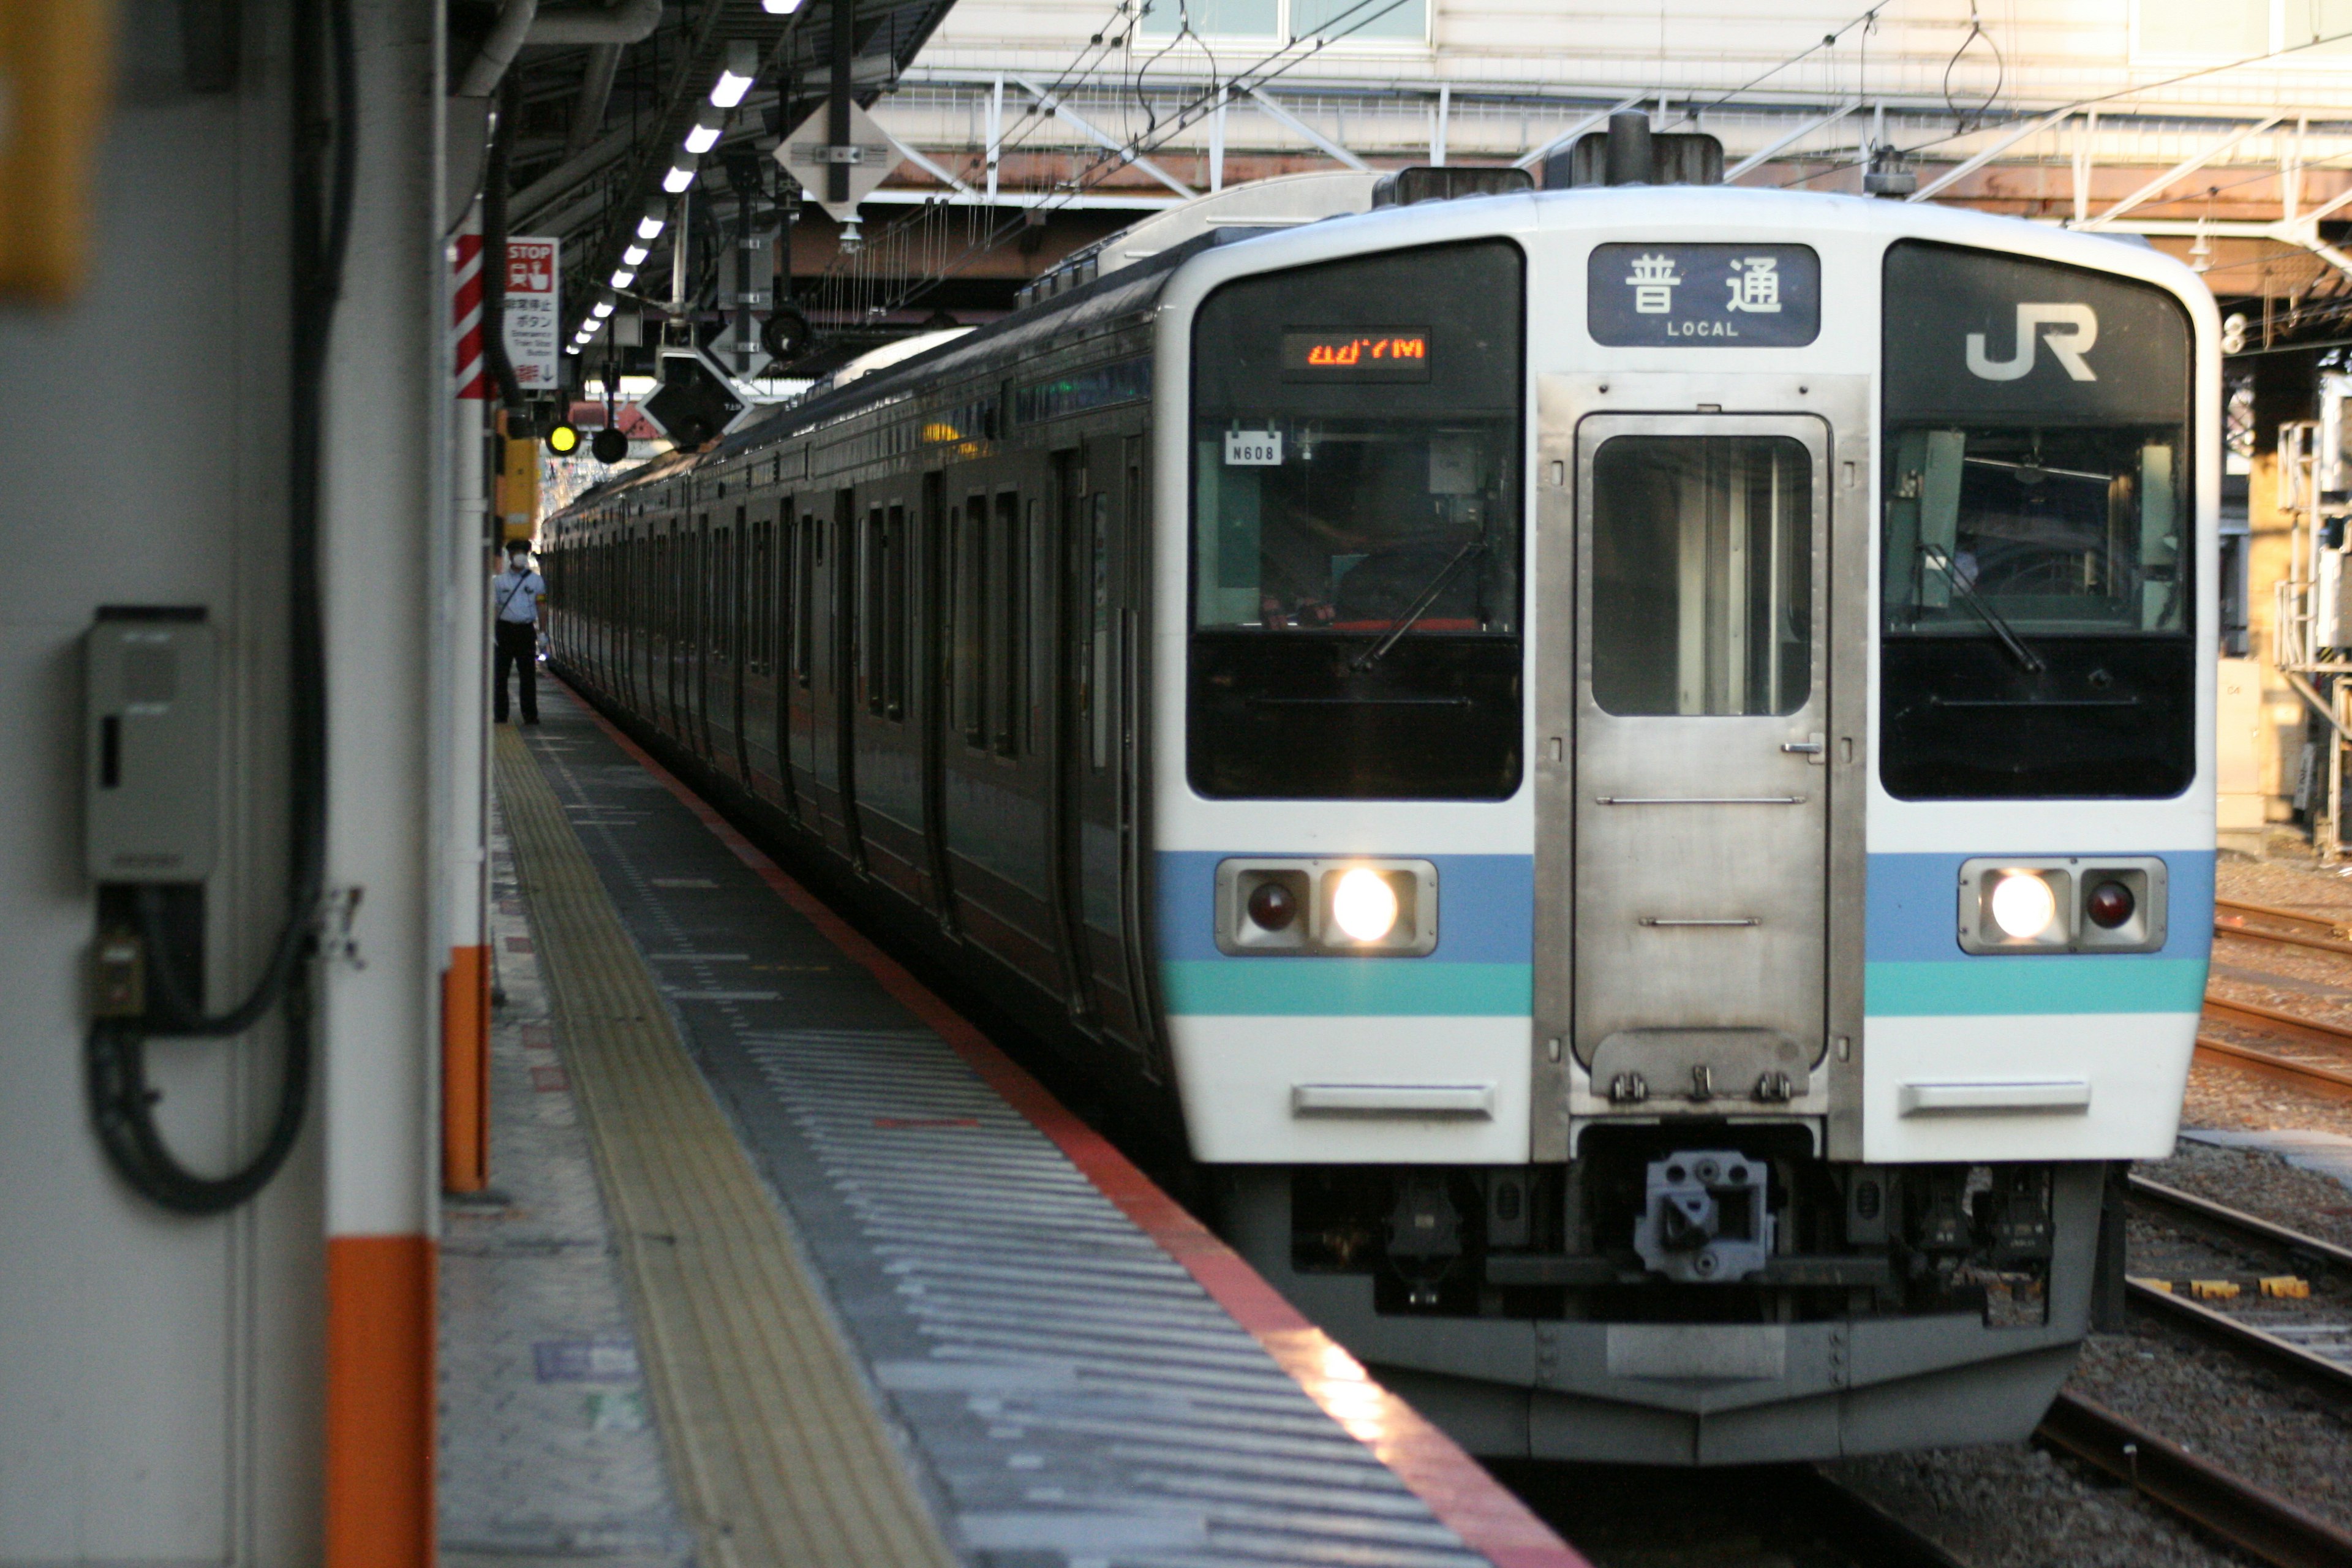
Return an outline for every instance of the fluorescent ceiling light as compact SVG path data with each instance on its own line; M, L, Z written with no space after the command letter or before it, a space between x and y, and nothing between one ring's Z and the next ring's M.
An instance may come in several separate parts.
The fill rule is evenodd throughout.
M640 241L651 241L660 235L666 226L666 217L648 212L641 220L635 231Z
M683 166L674 166L667 171L662 182L664 190L672 195L683 193L693 182L696 177L696 170Z
M788 16L793 14L799 7L801 0L761 0L763 11L771 15Z
M698 156L709 151L719 140L720 127L706 123L698 123L688 133L684 141L684 151L692 155Z
M643 244L633 244L624 251L621 260L625 267L634 268L641 265L649 257L649 247Z
M615 307L611 300L604 300L592 306L591 315L600 321L614 314Z
M608 281L608 286L615 289L625 289L634 283L636 274L633 268L625 268L614 270Z
M726 64L709 93L709 102L721 109L732 109L740 102L753 83L758 71L758 52L756 45L749 40L737 39L729 44Z

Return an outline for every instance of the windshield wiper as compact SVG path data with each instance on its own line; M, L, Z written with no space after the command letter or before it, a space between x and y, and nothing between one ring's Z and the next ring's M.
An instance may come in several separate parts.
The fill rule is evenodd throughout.
M2044 661L2020 639L2009 624L1974 587L1972 581L1962 577L1947 555L1934 546L1922 546L1922 558L1940 572L1993 632L2005 648L2029 673L2042 674L2046 668Z
M1425 615L1454 575L1470 559L1484 552L1487 544L1484 538L1472 539L1445 563L1419 594L1403 615L1376 645L1351 661L1350 670L1360 674L1384 657L1409 629Z

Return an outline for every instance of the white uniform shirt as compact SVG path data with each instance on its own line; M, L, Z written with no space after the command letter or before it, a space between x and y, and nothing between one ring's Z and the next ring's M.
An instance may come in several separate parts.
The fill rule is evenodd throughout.
M493 578L491 599L497 619L508 623L531 624L537 619L539 599L546 594L546 584L539 573L526 568L520 571L509 569Z

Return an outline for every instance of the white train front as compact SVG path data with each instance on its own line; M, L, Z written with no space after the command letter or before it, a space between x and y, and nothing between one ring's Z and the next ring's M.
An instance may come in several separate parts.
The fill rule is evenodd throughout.
M1713 188L1622 186L1423 202L1271 232L1222 228L583 499L552 527L561 663L582 686L1106 1081L1181 1117L1229 1237L1298 1306L1479 1452L1687 1463L1780 1459L2023 1436L2040 1416L2085 1331L2112 1163L2168 1153L2195 1036L2211 929L2216 346L2210 300L2191 273L2144 247L1912 204Z

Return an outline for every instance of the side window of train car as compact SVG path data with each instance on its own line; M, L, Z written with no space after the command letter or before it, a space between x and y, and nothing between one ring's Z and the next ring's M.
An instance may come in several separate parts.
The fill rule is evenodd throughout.
M1906 240L1890 247L1885 264L1880 777L1890 795L1909 799L2158 798L2179 794L2194 778L2196 684L2190 450L2191 326L2185 310L2164 289L2118 277L1999 253Z
M747 675L763 675L768 647L766 637L769 584L768 580L769 546L768 525L764 519L752 520L747 508L739 510L739 526L744 530L748 546L745 612L746 624L743 663Z
M983 533L988 504L984 495L972 494L961 506L950 509L952 592L950 597L950 676L952 693L952 723L970 746L982 747L987 741L982 697Z
M911 620L908 611L914 569L906 508L903 503L889 506L884 522L886 568L881 604L883 714L895 721L903 721L907 713L908 679L911 650Z
M1003 491L996 495L991 542L987 604L992 618L989 655L991 732L997 755L1014 759L1023 752L1026 728L1025 662L1023 656L1027 614L1027 566L1022 500L1016 491Z
M1199 309L1192 329L1187 772L1194 789L1215 798L1503 799L1517 792L1522 776L1523 255L1510 241L1486 240L1356 258L1236 280L1216 289Z
M815 638L815 582L821 555L817 517L812 512L803 512L800 519L793 611L795 619L794 668L797 682L805 689L812 683Z
M881 717L887 710L884 644L884 605L887 583L891 568L889 545L886 531L886 508L875 504L866 510L858 555L860 605L857 626L859 687L868 713Z
M730 530L722 527L709 535L711 557L711 605L707 630L713 659L723 665L731 656L731 632L734 587L733 557L734 536Z
M1097 771L1108 767L1110 761L1113 675L1110 577L1110 499L1108 493L1097 490L1089 498L1088 579L1088 639L1089 751L1091 766Z

